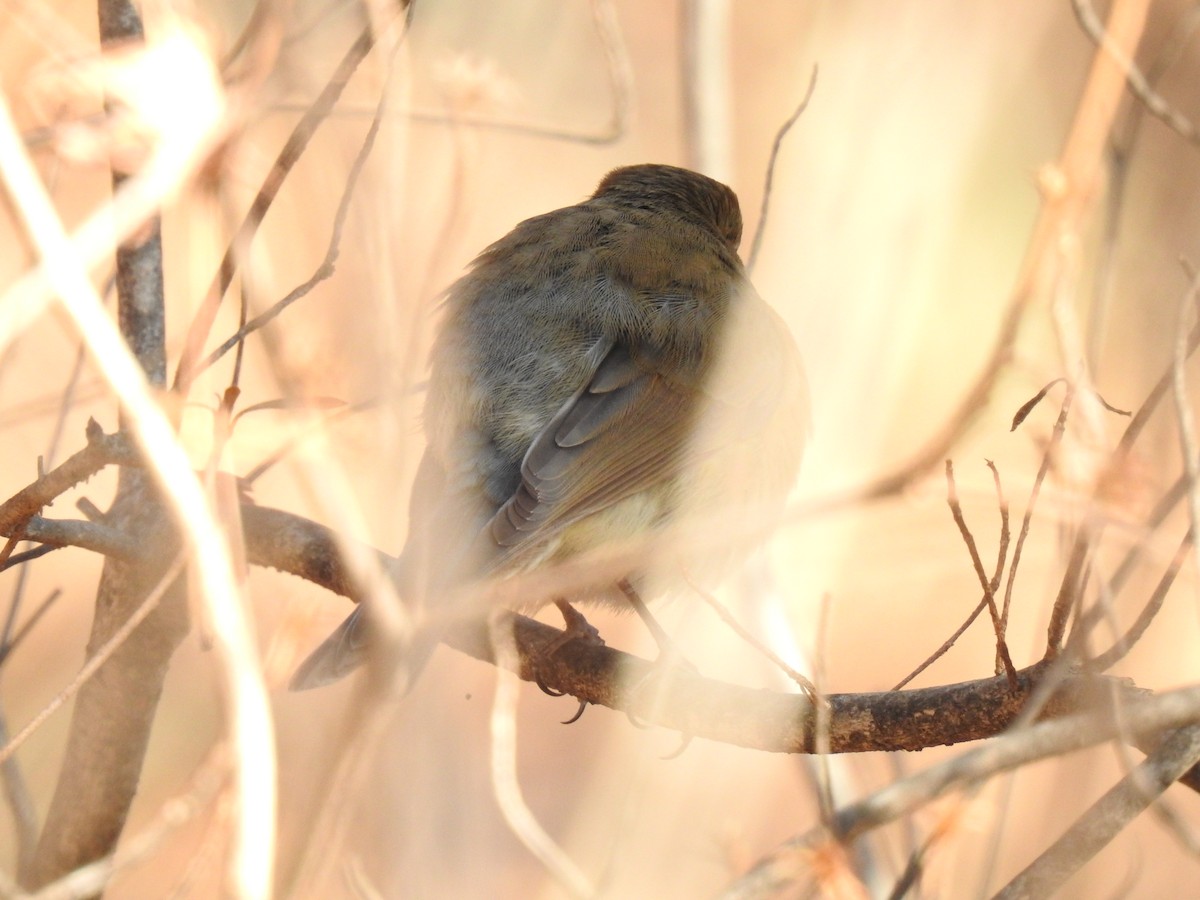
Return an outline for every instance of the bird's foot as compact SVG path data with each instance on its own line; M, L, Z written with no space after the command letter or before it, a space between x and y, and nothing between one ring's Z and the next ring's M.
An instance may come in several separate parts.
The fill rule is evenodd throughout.
M548 660L568 644L578 642L594 646L605 646L605 642L595 627L569 603L560 600L555 602L563 616L565 628L563 632L540 648L535 666L534 677L535 684L546 694L556 697L564 696L565 692L550 688L544 681L539 670L541 662ZM587 700L580 700L578 710L562 724L572 724L580 718L588 705Z

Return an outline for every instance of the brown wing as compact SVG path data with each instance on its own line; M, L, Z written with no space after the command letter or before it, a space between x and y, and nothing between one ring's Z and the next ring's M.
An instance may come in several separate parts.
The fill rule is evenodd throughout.
M568 399L532 442L521 464L521 481L516 491L497 511L479 537L492 546L492 568L519 567L525 559L536 559L566 527L642 491L664 488L663 503L668 502L669 487L682 465L686 444L700 395L685 385L668 382L645 360L636 359L625 346L605 337L593 348L597 364L583 387Z

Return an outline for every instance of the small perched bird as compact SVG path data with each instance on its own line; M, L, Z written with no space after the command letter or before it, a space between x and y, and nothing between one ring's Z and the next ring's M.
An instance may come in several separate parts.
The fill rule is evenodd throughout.
M428 441L411 494L409 538L394 570L398 590L419 620L473 581L534 569L609 543L658 532L677 520L694 516L710 533L682 563L698 578L746 554L746 528L779 511L796 476L807 430L807 395L798 354L788 329L750 286L737 252L743 225L736 194L723 184L683 168L646 163L609 172L589 200L524 221L481 254L446 294L444 317L433 347L424 423ZM304 690L337 680L362 662L369 644L367 620L358 608L299 668L290 686ZM570 597L531 598L523 611L554 601L570 616L570 600L625 602L646 573L640 569L581 588ZM435 642L428 641L411 666L418 671Z

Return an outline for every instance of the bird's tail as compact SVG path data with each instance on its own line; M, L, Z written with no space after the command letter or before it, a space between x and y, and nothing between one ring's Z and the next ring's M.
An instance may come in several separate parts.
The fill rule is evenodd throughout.
M287 684L290 691L302 691L322 687L341 679L366 662L369 649L368 623L361 604L342 622L340 626L301 663ZM394 687L401 695L406 694L416 682L440 640L440 631L429 626L416 630L400 652L396 672L391 674Z
M362 606L358 606L300 665L288 683L289 691L299 691L313 689L327 685L344 677L365 661L367 640Z

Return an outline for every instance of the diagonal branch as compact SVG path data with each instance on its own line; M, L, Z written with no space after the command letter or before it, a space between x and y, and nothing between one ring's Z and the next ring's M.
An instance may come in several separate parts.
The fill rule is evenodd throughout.
M1124 828L1200 758L1200 726L1192 725L1174 732L1138 766L1094 803L1076 822L1032 863L995 895L996 900L1050 896L1073 874L1096 855Z
M829 842L846 842L923 807L939 797L1026 764L1088 747L1119 735L1150 733L1180 727L1189 732L1188 742L1195 740L1196 722L1200 720L1200 688L1192 687L1166 693L1126 707L1119 718L1107 713L1074 715L1057 721L1044 722L1005 735L943 763L893 783L840 810L830 827L815 828L782 844L729 887L720 896L726 900L768 896L771 892L795 885L805 870L804 860ZM1155 752L1150 763L1155 785L1169 774L1188 769L1181 765L1191 748L1179 753L1177 743Z

